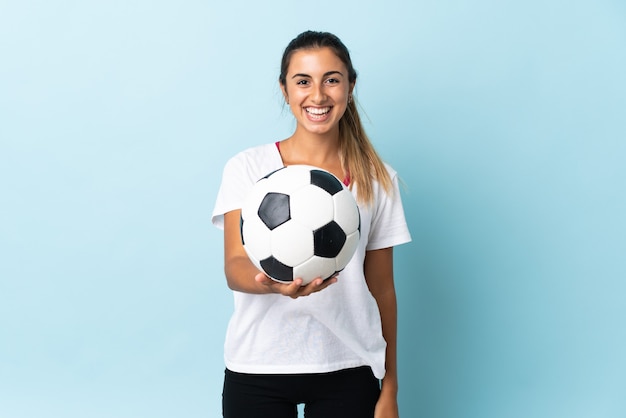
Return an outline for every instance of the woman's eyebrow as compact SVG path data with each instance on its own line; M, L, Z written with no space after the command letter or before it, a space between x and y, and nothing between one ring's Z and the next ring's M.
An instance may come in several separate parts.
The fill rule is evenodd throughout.
M343 75L344 74L339 71L331 71L324 73L323 77L324 76L325 77L336 74L343 76ZM292 79L298 77L312 78L310 75L302 73L297 73L292 76Z

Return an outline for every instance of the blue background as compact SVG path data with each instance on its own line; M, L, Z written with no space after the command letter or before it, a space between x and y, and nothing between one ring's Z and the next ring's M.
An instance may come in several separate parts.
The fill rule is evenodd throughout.
M0 416L9 418L56 417L219 417L223 336L233 301L223 279L221 232L211 226L210 215L225 160L243 148L288 137L294 126L276 85L280 56L288 41L306 28L336 32L350 48L359 76L357 94L369 133L382 156L400 172L405 184L404 203L414 242L396 249L396 275L399 298L400 409L404 417L455 418L622 418L626 416L626 76L626 6L623 1L502 1L490 0L301 2L297 1L80 1L0 1Z

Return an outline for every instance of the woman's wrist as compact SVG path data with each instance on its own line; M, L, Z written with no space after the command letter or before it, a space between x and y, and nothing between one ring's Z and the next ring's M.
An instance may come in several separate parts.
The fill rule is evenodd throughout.
M381 389L381 395L397 396L398 390L398 383L397 378L387 377L386 377L382 380Z

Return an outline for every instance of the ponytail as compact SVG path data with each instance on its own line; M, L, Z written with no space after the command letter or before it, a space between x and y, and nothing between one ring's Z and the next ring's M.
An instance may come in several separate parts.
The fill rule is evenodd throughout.
M339 133L340 153L343 167L350 177L350 187L357 184L357 198L360 202L370 204L374 202L374 181L378 181L385 192L391 193L393 189L392 181L381 158L377 153L363 128L355 101L351 100L348 104L346 111L339 123Z

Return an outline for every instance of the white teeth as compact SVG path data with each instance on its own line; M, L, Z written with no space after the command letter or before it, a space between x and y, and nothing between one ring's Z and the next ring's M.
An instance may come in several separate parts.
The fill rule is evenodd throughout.
M327 108L306 108L306 111L309 113L319 115L325 114L329 112L330 111L330 107L325 107Z

